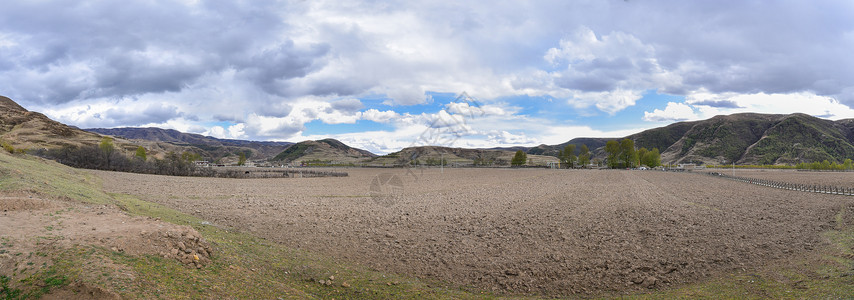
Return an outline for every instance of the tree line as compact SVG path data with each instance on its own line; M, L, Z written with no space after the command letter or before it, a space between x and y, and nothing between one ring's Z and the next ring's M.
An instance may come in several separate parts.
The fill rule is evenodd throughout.
M32 151L32 154L57 161L68 166L80 168L149 174L180 176L202 176L213 177L222 175L209 168L198 168L194 162L201 159L200 155L192 152L184 152L180 154L170 152L165 155L164 159L148 158L144 147L139 146L133 156L129 156L115 149L112 138L104 137L98 146L92 145L78 147L74 146L68 146L57 149Z
M651 168L657 167L661 165L660 151L656 148L649 150L643 147L639 149L635 149L634 141L627 138L620 141L614 140L606 142L605 149L607 156L606 160L609 168L636 168L641 166L645 166Z
M633 140L629 139L624 139L620 141L612 140L607 142L604 149L607 155L605 162L609 168L635 168L643 166L651 168L661 166L661 157L659 149L655 148L649 150L643 147L636 149ZM579 146L573 144L569 144L559 151L557 156L560 161L562 168L582 168L594 165L599 166L600 162L599 159L592 159L592 154L587 145L583 144ZM518 150L511 161L511 166L523 166L528 158L525 152Z
M589 149L586 145L582 144L579 148L578 154L576 155L576 144L569 144L564 147L564 149L559 151L558 157L563 167L568 168L584 167L590 164L590 153Z
M649 150L643 147L636 149L633 140L629 139L624 139L620 141L614 140L606 142L605 149L606 155L606 163L609 168L636 168L642 166L653 168L661 165L660 151L656 148ZM591 154L589 148L583 144L578 148L579 150L576 155L576 144L568 144L559 153L558 157L565 168L587 167L591 162Z
M851 159L845 159L841 165L835 162L830 162L827 160L820 162L804 163L800 163L796 165L796 169L821 170L834 170L839 171L850 170L854 170L854 161Z

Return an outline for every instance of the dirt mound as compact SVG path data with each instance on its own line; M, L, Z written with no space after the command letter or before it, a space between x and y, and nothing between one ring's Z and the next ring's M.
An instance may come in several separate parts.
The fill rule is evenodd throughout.
M113 206L84 204L44 197L37 194L0 192L0 275L15 278L14 282L38 272L40 268L23 268L19 266L49 266L52 262L49 255L13 255L17 253L57 253L73 247L98 247L135 256L142 255L158 255L165 258L174 259L191 268L201 268L210 263L214 251L210 244L192 227L173 224L146 217L134 217ZM111 299L115 294L96 286L89 286L84 280L62 288L45 297L56 299ZM133 277L132 271L113 266L108 258L89 261L84 268L95 270L101 268L116 270L118 275Z
M44 200L27 193L15 193L15 195L0 196L0 212L4 212L22 210L40 210L53 208L54 206L52 202Z
M145 217L130 217L123 212L104 206L96 208L95 215L73 216L70 226L59 229L58 234L62 234L68 238L68 242L95 245L132 255L157 255L167 258L175 259L183 264L193 267L200 268L209 263L213 250L208 242L192 227L176 225Z

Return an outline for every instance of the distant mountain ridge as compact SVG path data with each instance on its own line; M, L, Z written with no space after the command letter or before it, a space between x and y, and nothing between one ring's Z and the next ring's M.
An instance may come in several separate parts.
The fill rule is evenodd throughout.
M151 128L143 128L125 127L123 128L93 128L84 130L104 135L118 136L128 139L144 140L158 142L165 142L185 146L192 146L200 148L207 151L214 151L222 149L228 150L229 152L242 151L249 149L254 153L253 159L269 159L295 143L287 142L259 141L252 141L228 139L222 139L198 134L186 133L171 129ZM247 149L241 150L237 148L245 148Z
M800 113L786 114L739 113L730 115L720 115L705 120L675 123L662 127L647 130L621 138L579 138L557 145L543 145L525 149L530 154L556 155L567 144L588 145L595 157L603 159L605 154L602 148L607 141L628 138L635 142L636 147L659 148L663 163L679 163L728 164L734 162L738 164L793 164L826 160L840 162L849 158L854 159L854 118L834 121L819 118Z
M312 161L323 162L335 164L347 164L351 163L356 164L376 157L376 155L368 151L351 147L335 139L324 139L315 141L304 141L292 145L271 159L270 160L275 162L296 163L300 163Z
M439 165L442 159L446 161L448 165L455 165L468 166L472 165L485 166L509 166L515 151L522 149L508 148L478 149L457 148L434 146L420 146L404 148L400 151L377 157L368 163L368 165L377 166L427 165ZM544 165L549 162L558 162L557 157L532 154L527 157L537 165Z
M827 160L841 162L845 159L854 158L854 120L848 119L834 121L823 119L800 113L784 115L770 114L742 113L738 114L716 116L706 120L676 123L663 127L647 130L627 137L635 140L637 147L658 148L662 153L662 161L679 162L728 163L745 164L792 164Z

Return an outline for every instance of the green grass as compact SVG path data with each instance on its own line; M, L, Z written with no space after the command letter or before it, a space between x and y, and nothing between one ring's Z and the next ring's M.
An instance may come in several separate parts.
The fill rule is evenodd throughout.
M0 299L37 299L50 292L55 289L61 288L80 278L81 273L82 259L86 258L92 252L87 252L81 248L72 248L54 252L50 264L41 265L40 270L25 278L21 279L17 287L10 287L12 282L11 278L0 275Z
M0 156L0 191L31 191L55 197L73 199L79 201L100 204L106 204L111 202L111 198L101 190L98 178L86 171L73 169L54 162L26 155L12 155L2 152Z
M21 297L21 290L16 288L11 288L9 285L11 278L7 276L0 275L0 299L6 299L8 300L13 299L17 299Z

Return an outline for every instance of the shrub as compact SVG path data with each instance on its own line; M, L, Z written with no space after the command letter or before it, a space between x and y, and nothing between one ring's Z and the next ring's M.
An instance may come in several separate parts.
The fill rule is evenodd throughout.
M4 141L0 141L0 147L1 145L3 149L11 154L14 154L15 152L15 148L11 145L8 143Z
M527 156L523 151L519 150L515 153L515 154L511 161L511 166L521 166L525 164L527 160Z

